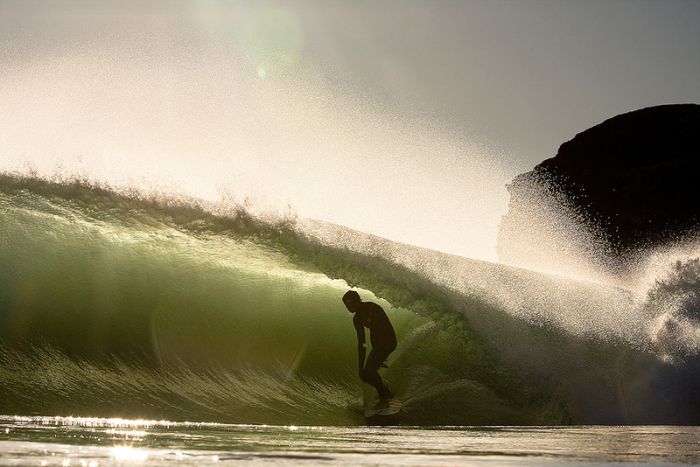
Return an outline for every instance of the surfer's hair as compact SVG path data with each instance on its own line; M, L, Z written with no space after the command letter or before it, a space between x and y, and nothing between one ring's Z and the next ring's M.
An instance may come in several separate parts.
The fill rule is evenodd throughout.
M360 296L357 292L353 290L350 290L344 294L342 298L343 302L355 300L360 300Z

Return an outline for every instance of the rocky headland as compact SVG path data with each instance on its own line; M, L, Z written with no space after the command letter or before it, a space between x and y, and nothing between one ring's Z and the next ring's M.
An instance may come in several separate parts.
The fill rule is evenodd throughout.
M616 116L582 132L560 146L555 156L542 162L531 171L517 176L508 187L510 194L509 208L501 223L498 242L499 259L506 263L549 270L574 265L582 261L611 270L624 270L630 259L641 252L694 236L700 229L700 104L677 104L646 108Z

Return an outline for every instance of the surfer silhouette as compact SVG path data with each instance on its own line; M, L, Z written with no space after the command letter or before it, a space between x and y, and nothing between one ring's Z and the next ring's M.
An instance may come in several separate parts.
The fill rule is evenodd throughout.
M353 323L357 333L359 365L359 376L361 380L371 385L377 390L380 400L378 406L388 405L388 401L394 397L392 393L382 380L378 372L379 368L383 366L385 361L391 352L395 350L397 343L395 332L384 310L378 305L372 302L363 302L356 291L350 290L343 295L342 300L349 312L354 314ZM366 351L365 328L369 328L370 334L371 350L365 362Z

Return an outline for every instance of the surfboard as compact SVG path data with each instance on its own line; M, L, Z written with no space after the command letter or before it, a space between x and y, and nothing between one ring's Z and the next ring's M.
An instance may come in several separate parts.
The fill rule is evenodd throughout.
M400 400L396 399L389 399L388 407L376 409L377 402L372 403L369 407L365 409L364 414L365 417L368 418L376 416L388 416L395 415L399 413L402 405Z

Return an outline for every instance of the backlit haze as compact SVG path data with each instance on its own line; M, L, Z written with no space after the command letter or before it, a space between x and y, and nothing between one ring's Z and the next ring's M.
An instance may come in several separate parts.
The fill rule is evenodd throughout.
M660 103L700 102L700 2L685 1L517 1L248 2L203 0L155 2L127 1L0 1L0 170L35 170L42 175L83 175L98 181L182 193L213 200L227 196L263 209L292 210L300 216L328 221L403 242L475 258L494 260L498 223L508 204L506 182L556 153L558 146L582 130L616 114Z

